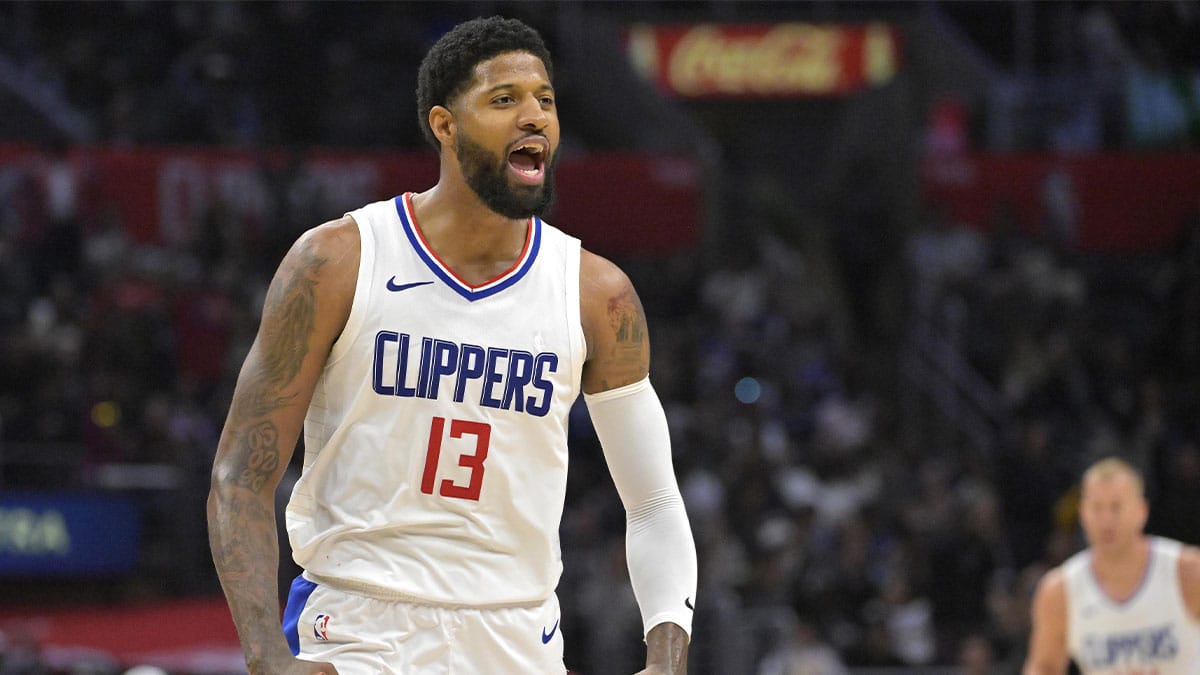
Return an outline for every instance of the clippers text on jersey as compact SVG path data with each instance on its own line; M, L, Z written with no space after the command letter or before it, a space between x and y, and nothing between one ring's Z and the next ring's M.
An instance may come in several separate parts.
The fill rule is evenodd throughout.
M553 384L548 375L558 370L559 356L552 352L533 352L517 349L484 346L428 337L414 338L408 334L392 331L380 331L375 335L372 386L376 393L387 396L434 399L451 396L455 402L463 402L469 390L478 392L480 406L526 413L540 418L549 412L553 394Z

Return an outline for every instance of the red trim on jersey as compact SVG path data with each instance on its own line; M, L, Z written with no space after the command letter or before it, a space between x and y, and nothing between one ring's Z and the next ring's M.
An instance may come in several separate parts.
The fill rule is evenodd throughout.
M518 271L525 263L531 252L534 227L533 218L528 219L525 242L518 258L510 268L495 277L480 284L474 285L467 282L451 269L429 245L417 220L411 199L413 193L409 192L404 194L405 209L421 247L436 264L450 277L469 290L476 291L504 281Z

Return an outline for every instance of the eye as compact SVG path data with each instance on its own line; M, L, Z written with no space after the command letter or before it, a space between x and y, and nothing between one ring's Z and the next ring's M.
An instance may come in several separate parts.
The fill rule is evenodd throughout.
M544 106L549 107L553 106L555 102L553 97L548 96L544 96L539 98L540 103Z
M502 105L511 103L515 100L512 96L507 94L503 94L496 97L492 99L492 104L500 104Z

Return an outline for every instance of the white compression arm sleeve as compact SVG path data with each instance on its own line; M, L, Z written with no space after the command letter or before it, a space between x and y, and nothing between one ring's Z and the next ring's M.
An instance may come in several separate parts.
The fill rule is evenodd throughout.
M694 540L673 468L668 427L664 409L648 378L636 383L596 394L585 394L585 400L615 485L627 515L626 549L631 583L641 611L645 633L660 623L671 622L678 624L690 635L697 582L697 560Z

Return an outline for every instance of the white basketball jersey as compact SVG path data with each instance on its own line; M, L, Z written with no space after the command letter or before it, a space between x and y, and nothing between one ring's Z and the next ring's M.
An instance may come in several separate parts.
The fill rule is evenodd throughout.
M1148 568L1141 585L1132 597L1123 602L1116 602L1104 593L1092 573L1090 551L1081 551L1064 563L1068 605L1068 646L1072 657L1084 675L1200 675L1200 621L1190 616L1184 604L1179 580L1178 561L1182 545L1174 540L1152 537Z
M579 241L532 217L525 247L517 263L503 275L476 287L463 282L429 249L413 216L410 194L352 211L361 235L361 260L354 300L345 329L334 345L306 416L304 467L287 509L287 526L295 560L311 578L379 597L437 604L483 607L539 602L553 593L562 569L558 538L566 485L568 412L578 396L585 351L579 305Z

